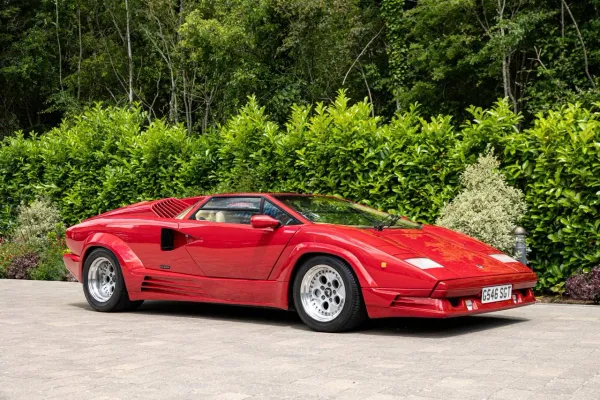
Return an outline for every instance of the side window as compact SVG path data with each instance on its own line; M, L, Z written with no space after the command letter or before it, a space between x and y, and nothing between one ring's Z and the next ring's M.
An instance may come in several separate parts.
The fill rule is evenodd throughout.
M212 222L216 222L240 224L250 224L250 220L253 215L260 214L260 210L261 198L255 197L215 197L210 200L197 211L195 215L195 220L207 220Z
M286 226L287 225L294 225L299 224L299 221L289 215L284 211L267 200L265 200L263 207L263 214L270 216L280 221L282 225Z

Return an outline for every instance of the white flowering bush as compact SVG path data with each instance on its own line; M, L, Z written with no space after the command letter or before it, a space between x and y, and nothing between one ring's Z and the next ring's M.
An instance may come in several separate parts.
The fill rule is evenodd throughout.
M522 191L508 185L504 176L499 171L500 162L494 157L492 149L485 154L480 155L477 163L467 167L460 177L460 182L463 187L462 191L449 203L443 207L437 220L437 224L463 233L476 238L504 252L511 253L514 243L514 237L512 232L526 211L526 206Z
M29 205L22 204L19 209L14 231L11 236L12 240L28 243L37 248L42 248L46 246L51 239L61 235L64 231L64 227L59 210L47 199L41 198L35 200Z
M70 275L66 269L62 260L63 253L66 248L64 236L65 228L58 209L46 199L38 199L28 205L22 204L19 209L14 228L9 237L4 240L0 241L0 278L48 280L68 280Z

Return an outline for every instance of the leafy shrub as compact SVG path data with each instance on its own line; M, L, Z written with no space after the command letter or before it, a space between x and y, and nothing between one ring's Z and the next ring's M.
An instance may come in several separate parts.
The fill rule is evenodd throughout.
M597 266L587 273L579 273L569 278L566 282L566 293L573 298L580 300L593 301L596 303L600 303L600 266Z
M31 271L30 278L36 280L49 280L53 281L64 280L68 280L70 273L65 267L62 256L63 256L66 246L63 236L62 238L53 232L48 235L47 246L44 250L39 253L39 261L37 267Z
M569 105L547 113L538 115L532 128L514 134L504 140L504 168L510 180L524 191L529 210L522 223L530 234L531 264L538 273L540 287L559 293L563 292L565 279L580 269L588 269L600 264L600 113L577 105Z
M35 269L39 262L39 256L33 252L29 252L22 255L19 255L11 259L11 260L6 269L5 274L6 278L11 279L28 279L32 270Z
M506 182L505 178L498 170L500 164L490 150L488 153L480 156L477 163L467 167L460 177L460 182L464 189L449 203L441 211L436 224L468 234L505 252L511 253L514 243L514 237L512 232L525 211L526 206L523 200L523 194L520 190L510 187Z

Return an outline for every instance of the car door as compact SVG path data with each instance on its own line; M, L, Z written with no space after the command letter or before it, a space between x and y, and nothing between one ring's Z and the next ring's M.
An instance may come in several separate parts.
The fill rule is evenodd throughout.
M247 196L249 197L213 197L194 213L193 219L179 222L179 231L187 237L186 249L206 276L218 278L255 279L267 279L278 258L289 241L299 228L299 222L264 198ZM281 221L282 225L277 228L267 228L263 229L253 228L250 222L252 216L265 212Z
M140 260L146 269L188 275L194 275L203 274L185 249L183 237L176 239L176 247L167 251L161 248L161 237L163 229L176 231L178 227L178 220L174 219L157 218L124 218L110 224L110 228L115 230L113 234L126 242L133 252Z

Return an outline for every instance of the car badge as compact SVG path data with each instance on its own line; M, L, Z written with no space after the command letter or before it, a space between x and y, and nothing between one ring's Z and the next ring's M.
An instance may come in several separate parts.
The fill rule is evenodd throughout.
M485 267L479 264L476 264L476 267L480 269L483 269Z

